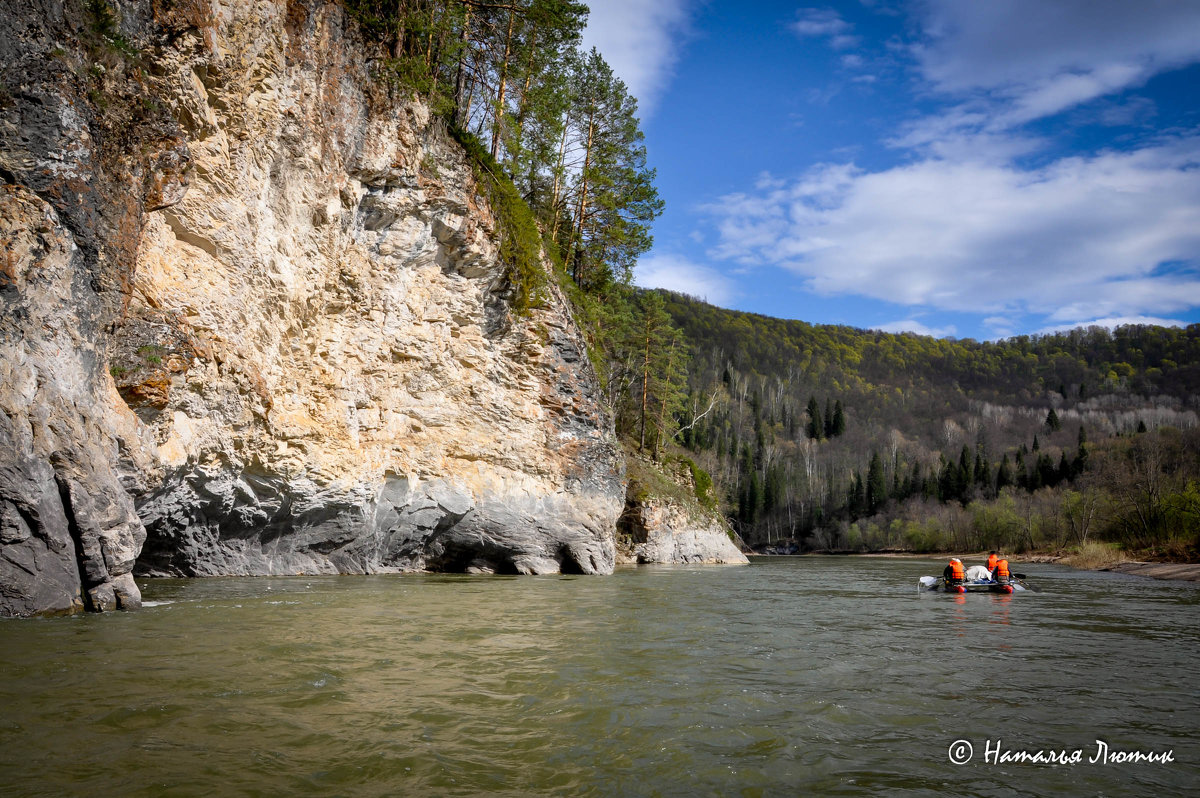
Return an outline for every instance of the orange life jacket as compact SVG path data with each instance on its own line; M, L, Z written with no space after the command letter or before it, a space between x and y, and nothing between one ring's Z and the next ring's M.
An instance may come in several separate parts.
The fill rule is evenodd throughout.
M1008 561L1005 559L999 561L996 566L993 577L996 582L1006 582L1010 580L1011 576L1008 565Z
M951 579L956 580L965 580L965 573L964 568L961 562L950 562L951 574Z
M986 568L987 567L990 572L995 569L997 565L998 561L997 555L993 553L989 555Z

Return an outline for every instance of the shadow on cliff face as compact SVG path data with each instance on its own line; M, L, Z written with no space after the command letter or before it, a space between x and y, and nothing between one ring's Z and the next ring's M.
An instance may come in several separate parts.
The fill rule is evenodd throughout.
M627 496L623 511L617 522L617 534L626 537L634 543L642 543L647 541L648 530L641 515L642 501L631 493Z
M438 546L440 554L428 557L426 561L427 570L445 573L494 574L517 575L518 571L512 560L501 552L482 547L478 547L453 542L443 546Z
M180 471L168 478L159 489L142 500L138 510L148 533L134 572L141 576L277 575L303 573L367 573L377 570L377 547L362 533L369 525L361 495L322 487L309 480L294 480L253 469L233 470L228 462L215 462L208 468L196 467Z
M451 543L434 547L441 553L426 557L426 570L443 573L514 575L531 573L526 563L530 559L521 553L482 545L475 546L462 543ZM553 557L541 559L542 570L535 572L573 575L583 575L587 573L568 545L561 545Z

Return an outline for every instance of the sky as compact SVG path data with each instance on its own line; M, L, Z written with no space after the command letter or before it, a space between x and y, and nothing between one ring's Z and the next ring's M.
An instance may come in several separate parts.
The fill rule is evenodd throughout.
M685 292L718 306L812 322L985 341L1083 326L1134 323L1181 325L1200 322L1200 0L850 0L816 5L770 0L592 0L585 45L597 47L638 99L648 154L666 210L653 227L655 245L634 270L636 284Z

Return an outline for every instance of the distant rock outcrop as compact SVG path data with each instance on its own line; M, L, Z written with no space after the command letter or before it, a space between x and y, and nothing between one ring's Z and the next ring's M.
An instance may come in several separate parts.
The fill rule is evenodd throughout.
M493 218L478 196L462 152L428 110L382 82L339 4L320 2L122 2L121 39L91 37L82 7L45 0L0 14L0 55L7 65L0 102L0 502L0 615L138 606L133 574L192 575L441 570L609 573L615 561L614 526L624 502L623 460L566 300L552 287L528 317L513 315Z
M703 506L694 498L695 486L690 469L681 464L652 465L631 457L633 475L629 482L624 512L618 522L618 561L629 564L748 564L748 560L736 544L726 521L720 514ZM662 482L668 475L673 485L646 485L646 481Z

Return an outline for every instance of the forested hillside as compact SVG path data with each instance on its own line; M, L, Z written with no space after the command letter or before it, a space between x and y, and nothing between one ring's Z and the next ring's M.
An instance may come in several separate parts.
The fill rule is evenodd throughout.
M741 535L754 545L780 544L822 549L1037 547L1082 543L1098 533L1138 546L1194 546L1200 514L1197 492L1197 389L1200 385L1200 324L1184 329L1143 326L1091 329L987 343L948 340L788 321L723 310L680 295L664 294L665 306L689 347L687 395L683 400L676 439L713 478Z

